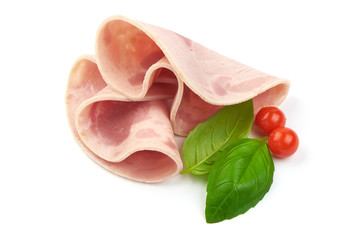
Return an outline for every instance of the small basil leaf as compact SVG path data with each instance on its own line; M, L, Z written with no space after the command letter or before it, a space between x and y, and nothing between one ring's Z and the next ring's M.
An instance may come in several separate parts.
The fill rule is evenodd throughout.
M254 117L254 112L252 99L235 105L226 106L220 109L212 116L204 122L197 125L189 134L184 143L183 150L183 158L187 169L181 172L182 174L189 172L198 175L210 173L209 172L219 152L235 141L248 136L250 132Z
M222 221L226 219L230 219L244 213L257 204L269 190L273 180L274 164L270 153L267 146L266 139L250 139L246 138L235 142L223 151L216 160L209 174L208 179L205 214L207 223L214 223Z

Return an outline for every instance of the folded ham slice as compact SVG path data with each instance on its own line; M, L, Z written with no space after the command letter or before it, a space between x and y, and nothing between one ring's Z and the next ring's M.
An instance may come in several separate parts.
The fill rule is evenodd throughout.
M70 73L66 96L66 100L69 122L75 137L86 152L98 163L107 169L121 176L140 182L159 182L176 175L182 168L182 163L174 135L186 136L197 124L205 120L223 106L239 103L253 98L256 112L261 105L279 105L287 95L290 81L269 75L225 57L171 31L120 16L113 16L103 22L98 31L96 41L95 56L85 55L78 59Z
M182 169L182 163L169 119L168 99L172 98L177 90L174 84L163 83L151 88L141 101L132 101L121 94L113 91L103 80L95 62L94 56L83 56L78 59L70 73L66 98L69 121L73 133L80 144L89 155L98 163L107 169L117 174L137 181L148 182L158 182L175 175ZM159 79L164 78L159 74Z

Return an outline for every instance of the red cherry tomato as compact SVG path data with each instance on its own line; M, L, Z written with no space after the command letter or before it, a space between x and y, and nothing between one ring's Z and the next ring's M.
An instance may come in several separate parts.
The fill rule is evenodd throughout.
M274 130L279 127L284 127L286 122L286 119L284 114L279 108L275 107L263 107L257 114L255 118L255 124L258 128L263 134L268 135Z
M270 135L268 139L268 146L270 150L273 154L274 155L280 158L283 158L288 157L295 153L298 147L299 143L299 139L297 135L292 129L284 127L280 127L276 129L270 134Z

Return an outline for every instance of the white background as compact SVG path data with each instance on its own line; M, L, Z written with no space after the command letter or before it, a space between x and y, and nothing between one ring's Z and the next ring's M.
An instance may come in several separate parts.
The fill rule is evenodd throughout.
M251 239L360 239L360 206L360 155L359 99L360 65L360 10L355 1L194 1L122 1L1 1L0 6L0 217L0 239ZM115 14L119 14L173 30L229 57L268 73L291 80L292 85L288 97L281 106L288 119L287 125L296 130L300 138L300 148L294 156L284 160L275 160L274 182L269 192L257 206L241 216L216 224L207 224L204 215L206 192L206 180L183 174L161 184L141 184L121 178L103 169L89 159L74 140L67 122L64 100L67 78L71 67L77 57L85 53L93 53L97 28L104 19Z

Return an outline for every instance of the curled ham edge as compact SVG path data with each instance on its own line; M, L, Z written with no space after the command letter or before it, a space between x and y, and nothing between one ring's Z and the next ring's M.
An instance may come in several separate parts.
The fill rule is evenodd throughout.
M96 55L83 55L76 61L69 75L66 97L67 112L70 126L75 137L87 154L96 162L110 171L123 177L136 181L150 183L161 182L176 175L182 170L183 166L179 151L176 145L174 134L184 136L199 123L205 120L223 106L234 104L253 98L256 112L262 105L279 105L287 95L290 85L289 81L266 74L218 54L184 37L165 29L126 18L122 16L113 16L104 21L98 31L96 41ZM112 132L119 133L121 139L108 139L107 134ZM136 123L123 122L134 116L140 121ZM116 112L116 117L109 117L108 111ZM120 110L111 109L119 105ZM117 51L124 55L116 56ZM104 120L105 116L111 120Z

